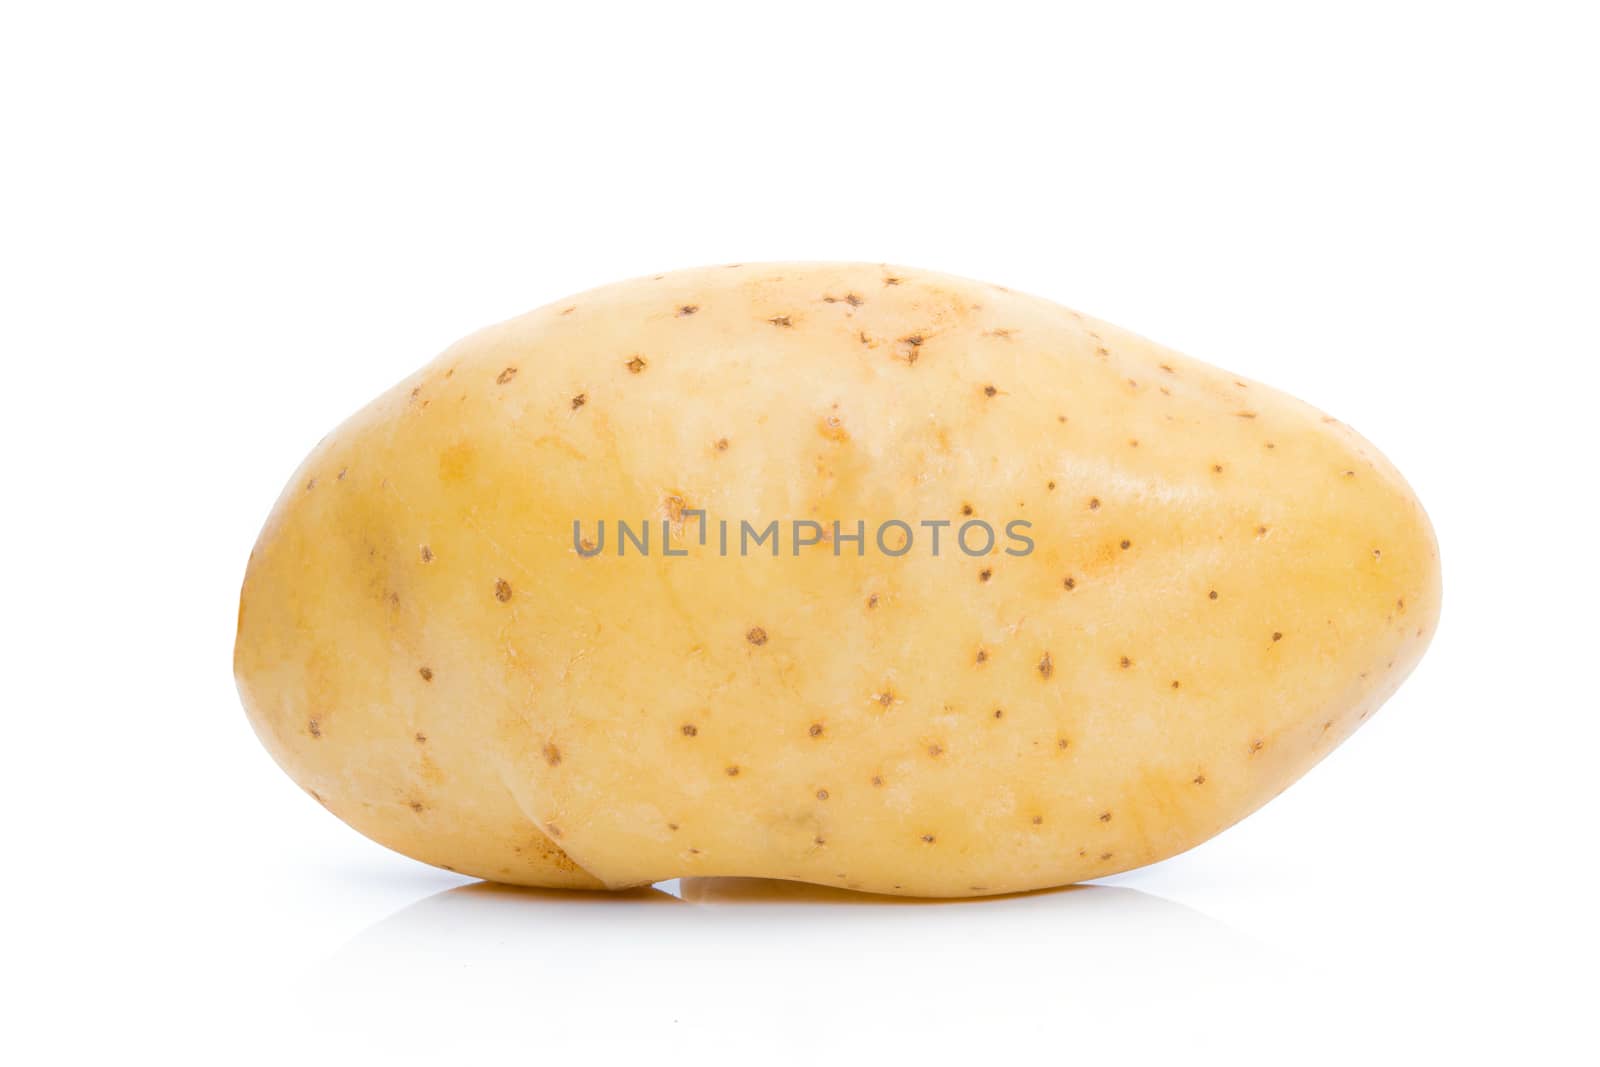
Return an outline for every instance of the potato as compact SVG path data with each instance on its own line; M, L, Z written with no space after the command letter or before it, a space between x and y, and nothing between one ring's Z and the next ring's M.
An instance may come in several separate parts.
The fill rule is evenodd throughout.
M1296 400L1044 300L938 274L868 265L779 264L694 269L600 288L472 335L363 410L315 449L278 502L248 563L234 665L248 715L271 754L319 803L368 836L415 859L490 880L540 886L620 888L688 875L762 876L912 896L984 895L1060 885L1145 865L1203 842L1279 793L1371 715L1415 665L1434 631L1441 597L1437 549L1426 514L1396 471L1352 430Z

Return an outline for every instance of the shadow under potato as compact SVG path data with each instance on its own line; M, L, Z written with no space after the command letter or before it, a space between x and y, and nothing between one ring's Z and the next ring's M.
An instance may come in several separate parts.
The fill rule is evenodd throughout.
M1135 933L1142 938L1163 930L1182 932L1184 937L1238 939L1228 927L1186 906L1129 887L1086 884L970 899L922 898L877 895L800 882L742 877L688 878L611 893L528 888L481 882L455 887L421 899L369 927L336 954L336 958L395 948L432 946L452 954L488 945L498 950L537 930L547 940L582 940L587 930L602 942L618 930L649 938L657 951L670 954L680 934L700 938L709 932L757 927L769 933L786 921L809 927L894 929L921 915L941 914L940 926L959 918L964 929L1006 939L1015 928L1026 927L1036 935L1042 922L1057 933L1072 931L1092 939ZM585 945L584 954L592 956L597 946Z
M1272 954L1226 925L1185 906L1129 887L1087 884L1015 895L959 900L877 896L812 884L749 878L698 878L614 893L574 892L473 883L430 895L378 921L326 958L309 978L308 987L323 992L294 1010L315 1012L364 1048L392 1027L397 1004L415 1006L405 1018L415 1041L429 1034L446 1050L513 1017L546 1048L592 1048L596 1017L615 1010L620 1034L665 1035L687 1026L707 1040L769 1041L776 1032L795 1040L973 1015L1034 1025L1073 1005L1088 1024L1109 1025L1163 989L1207 1011L1219 1010L1243 975L1257 979L1283 971ZM797 1031L795 1021L812 1011L827 1017Z

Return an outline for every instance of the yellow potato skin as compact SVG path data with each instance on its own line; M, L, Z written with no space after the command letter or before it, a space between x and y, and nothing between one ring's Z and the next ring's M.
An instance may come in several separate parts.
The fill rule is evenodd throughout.
M374 840L423 861L497 882L611 889L688 875L765 876L897 894L965 897L1060 885L1148 864L1204 841L1278 794L1366 719L1411 671L1432 636L1441 602L1438 551L1425 513L1398 473L1352 430L1296 400L1042 299L922 270L856 264L764 264L681 271L586 292L468 337L358 414L316 448L279 500L250 558L241 599L234 671L252 724L284 770L331 811ZM717 519L867 521L868 553L723 556L695 546L688 508ZM1032 554L968 558L950 546L891 559L872 550L871 530L884 519L965 521L1031 521ZM615 556L615 529L593 559L574 551L572 521L675 519L688 558Z

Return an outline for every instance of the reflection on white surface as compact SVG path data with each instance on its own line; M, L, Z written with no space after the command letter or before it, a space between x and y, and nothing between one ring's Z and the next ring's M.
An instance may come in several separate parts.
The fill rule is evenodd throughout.
M972 901L926 901L862 895L818 886L748 879L690 879L616 895L577 894L473 884L432 895L374 924L333 955L314 979L328 1023L368 1053L388 1041L435 1044L441 1052L473 1049L477 1033L502 1032L507 1018L522 1020L532 1047L593 1048L597 1039L650 1054L676 1043L741 1042L753 1051L779 1041L792 1052L864 1055L863 1039L883 1054L954 1039L978 1054L989 1036L957 1021L983 1018L997 1025L1060 1029L1064 1048L1074 1026L1148 1028L1151 999L1200 1012L1238 1006L1227 990L1241 977L1254 981L1274 970L1270 954L1224 925L1184 906L1130 888L1094 885ZM852 1050L835 1048L833 1034L854 1034Z

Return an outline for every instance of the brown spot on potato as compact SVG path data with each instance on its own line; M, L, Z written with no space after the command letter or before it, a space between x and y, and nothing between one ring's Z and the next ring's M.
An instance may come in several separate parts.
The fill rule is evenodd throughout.
M1218 599L1219 595L1218 591L1213 589L1208 592L1208 599L1214 601Z
M433 672L431 668L426 666L419 667L419 674L424 682L430 682L433 678Z
M719 452L728 450L729 444L728 438L724 437L718 439L714 444L714 448Z
M830 793L826 788L816 790L816 799L820 801L825 801L829 799Z
M315 718L310 718L307 725L310 736L314 738L320 738L322 735L319 719Z
M1251 740L1249 747L1249 752L1253 754L1260 751L1264 748L1264 741L1260 738Z
M1128 669L1134 664L1130 657L1125 655L1120 658L1120 665L1122 669Z
M758 647L766 644L768 640L768 635L762 626L755 626L747 631L746 638L749 643Z
M975 663L980 665L988 661L989 655L986 649L979 648L975 654Z
M919 356L919 350L926 340L924 335L915 333L900 337L897 344L901 345L899 355L909 364L915 364Z
M896 286L901 284L903 279L900 277L891 275L885 277L882 283L886 286Z
M986 568L979 572L979 581L986 583L992 578L992 569Z
M681 526L683 519L683 515L688 503L683 496L674 493L670 493L663 496L662 507L668 520L671 524Z
M1275 642L1281 641L1283 637L1282 632L1276 631L1272 633L1272 641Z
M1053 673L1053 662L1050 654L1047 650L1037 664L1037 669L1042 678L1049 679Z
M557 767L562 761L562 755L559 747L552 743L547 743L543 746L542 753L547 764L551 767Z
M1098 816L1099 820L1104 823L1109 823L1112 819L1112 813L1109 811L1104 811Z
M1098 510L1101 506L1101 501L1096 497L1091 497L1089 500L1087 505L1090 510Z
M1128 539L1122 539L1119 544L1120 549L1125 551L1131 548L1132 541Z
M869 595L866 602L866 606L870 609L874 609L878 605L879 599L879 595L875 593Z
M434 554L429 546L425 544L420 547L420 556L421 562L426 563L432 562L434 558Z
M1204 785L1206 781L1206 778L1204 774L1197 774L1192 780L1193 784L1200 785Z
M553 823L547 823L545 827L546 831L551 838L561 838L563 835L562 831L558 825Z
M814 738L822 736L825 731L823 724L819 722L811 724L808 730L809 736Z
M740 775L742 769L737 765L730 765L725 768L725 774L729 777L736 777Z
M698 727L692 723L686 723L681 726L681 733L687 737L694 737L698 735Z
M584 406L587 402L587 396L583 393L579 393L571 398L570 405L571 410L576 411Z
M767 321L771 325L782 328L792 328L792 322L791 317L787 315L780 315L769 318Z
M1067 590L1073 590L1076 586L1075 577L1069 576L1063 580L1063 587Z
M422 802L415 800L411 800L408 805L414 813L421 813L424 809L424 805Z
M921 840L925 843L930 844L935 843L936 839L935 835L931 834L925 834L921 836Z
M992 398L998 394L998 390L993 384L984 385L983 392L986 397Z
M641 373L647 366L647 362L639 355L635 354L625 365L629 372L636 375Z
M993 718L997 720L1002 719L1004 715L1004 710L1000 708L996 708L993 713Z
M1031 820L1032 824L1036 826L1042 824L1044 820L1041 815L1034 815Z
M676 311L677 317L684 317L691 316L697 313L699 309L698 305L686 304L678 307Z
M503 385L509 383L518 373L518 368L514 366L507 366L496 376L496 384Z
M494 588L494 594L496 599L503 603L508 602L512 599L513 593L512 587L509 582L503 579L497 579Z
M878 775L873 775L870 780L870 784L874 787L882 787L884 783L884 779Z
M419 732L414 735L415 742L419 744L426 744L428 739L425 734Z

